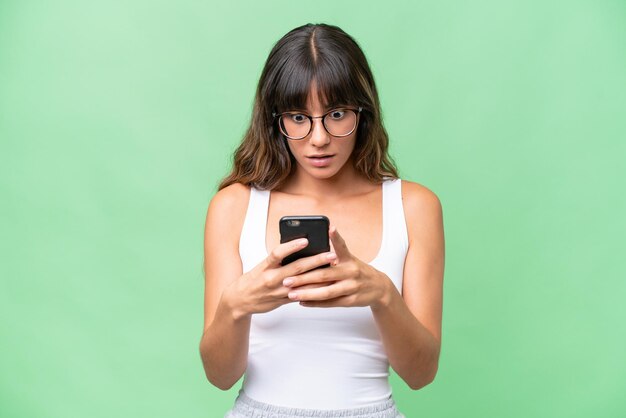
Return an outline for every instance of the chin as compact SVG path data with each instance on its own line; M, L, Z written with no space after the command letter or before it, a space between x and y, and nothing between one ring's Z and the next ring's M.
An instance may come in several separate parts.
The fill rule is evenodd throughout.
M328 179L333 177L338 174L339 170L305 170L306 173L310 176L319 179Z
M329 179L335 177L341 173L345 167L345 164L338 168L334 167L314 168L306 167L299 165L302 172L311 177L322 180Z

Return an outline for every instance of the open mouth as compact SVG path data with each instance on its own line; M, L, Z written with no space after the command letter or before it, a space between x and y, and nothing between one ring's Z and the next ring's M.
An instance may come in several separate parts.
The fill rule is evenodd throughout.
M327 154L323 154L325 155L309 156L307 157L311 162L313 166L320 167L325 166L329 164L334 156L335 155Z

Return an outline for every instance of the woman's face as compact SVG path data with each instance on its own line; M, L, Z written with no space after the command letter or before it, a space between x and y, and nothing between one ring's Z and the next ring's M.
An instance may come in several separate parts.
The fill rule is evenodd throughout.
M313 119L313 125L309 134L302 139L298 140L287 139L288 146L297 163L296 169L315 178L324 179L331 178L341 171L353 168L351 157L356 142L357 128L349 136L341 137L336 137L327 132L323 125L321 118ZM313 117L321 116L332 109L325 109L319 99L314 82L308 97L306 112Z

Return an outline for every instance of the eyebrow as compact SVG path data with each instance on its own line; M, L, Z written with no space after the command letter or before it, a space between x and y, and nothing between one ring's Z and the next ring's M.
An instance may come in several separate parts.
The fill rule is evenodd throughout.
M335 104L325 107L323 111L325 113L326 113L332 110L339 108L347 107L348 105L341 104L337 103L339 104ZM307 109L303 108L292 108L294 109L286 110L286 112L291 112L296 111L304 113L309 114Z

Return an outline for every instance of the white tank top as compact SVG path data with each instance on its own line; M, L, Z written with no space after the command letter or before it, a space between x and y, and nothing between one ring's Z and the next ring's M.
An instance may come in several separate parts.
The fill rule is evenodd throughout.
M242 389L251 399L275 405L298 408L337 409L361 407L387 400L391 395L391 387L388 381L389 363L370 307L350 307L314 308L301 306L295 301L266 313L252 315L250 332L248 360ZM408 246L408 238L401 196L401 180L387 179L382 183L382 242L377 256L369 264L389 277L400 292L402 288L404 264ZM239 250L244 273L250 270L268 256L265 241L270 191L252 188L246 215L240 239Z

